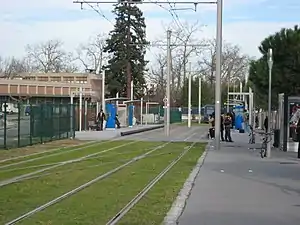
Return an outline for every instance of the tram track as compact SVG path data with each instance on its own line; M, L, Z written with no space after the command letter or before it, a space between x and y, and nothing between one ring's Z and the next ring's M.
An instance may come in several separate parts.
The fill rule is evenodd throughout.
M169 144L173 142L173 140L166 142L138 156L136 156L124 163L93 179L75 188L56 198L20 216L6 223L6 225L16 224L17 223L41 211L70 197L85 189L90 186L99 181L109 177L110 176L136 162L147 157L149 155L156 151L165 147ZM135 143L141 141L134 141ZM195 135L194 133L190 135Z
M112 164L126 162L129 160L127 159L123 159L121 160L116 160L116 161L100 163L92 165L82 167L74 169L68 169L57 172L50 172L39 175L36 175L29 177L23 179L26 180L38 178L49 176L56 174L72 172L88 169L97 167L106 166ZM176 152L177 151L168 151L170 152L166 152L155 154L154 154L150 156L145 157L145 158L149 158L166 155L169 154ZM18 182L17 180L16 182Z
M103 150L99 152L93 153L80 157L73 159L66 160L56 164L51 165L48 167L43 168L32 172L27 173L14 177L0 181L0 188L5 186L26 180L30 179L30 177L35 177L33 178L40 177L35 175L37 175L53 169L73 163L77 163L85 160L105 153L122 147L126 147L126 146L145 141L147 139L143 139L137 140L133 140L127 143L119 145L106 149ZM112 140L109 140L105 142L96 143L95 146L98 144L105 144L111 142L120 140L124 140L127 137L119 137ZM156 130L151 131L147 132L148 134L153 132ZM93 144L86 147L87 148L95 145ZM172 131L176 130L177 129L172 129ZM137 136L139 135L138 133ZM75 149L78 150L80 149Z
M178 156L170 163L153 179L136 195L117 213L105 224L108 225L114 225L118 223L138 202L159 182L182 158L194 147L197 142L193 142L193 143L185 148L184 149L179 156Z
M103 174L102 174L95 178L87 182L56 198L32 210L20 216L5 224L6 225L10 225L15 224L20 221L41 211L63 200L72 196L90 186L95 183L108 177L126 167L144 158L150 154L164 147L170 143L172 142L167 142L145 153L135 157L125 163L120 165L109 171Z
M62 148L57 148L43 151L39 152L37 152L30 154L18 156L5 159L1 160L0 159L0 164L3 163L10 161L12 161L16 160L30 157L43 154L59 151L62 151L67 148L71 148L85 145L91 144L97 142L95 141L89 141L91 142L86 142L81 144L75 145L66 146ZM7 165L9 165L8 163Z
M45 155L39 157L28 159L3 165L0 165L0 169L4 169L10 167L22 164L39 160L55 156L61 155L80 150L92 147L98 146L116 141L128 140L126 136L121 136L113 139L106 140L100 141L94 141L86 142L86 143L75 146L70 146L63 148L58 148L30 154L6 159L0 161L0 164L3 163L10 161L26 158L43 154L45 154ZM157 130L151 130L146 132L149 134L155 132L157 132ZM134 134L134 136L139 136L144 134L142 133L136 133L138 134ZM73 148L68 150L63 150L66 148ZM172 130L177 130L175 129L171 129L172 132ZM47 154L48 153L53 153L51 154Z
M40 152L36 152L31 154L13 157L11 158L0 160L0 165L0 169L4 169L10 167L19 165L24 164L30 162L36 161L54 156L65 154L79 150L85 149L91 147L97 146L97 145L101 146L101 145L116 141L124 140L128 140L128 137L124 136L120 136L113 139L98 141L91 141L81 144L71 146L67 146L62 148L57 148ZM157 133L157 130L152 130L148 131L131 135L133 137L138 137L146 133L148 134L153 133ZM171 127L170 134L171 134L175 131L182 129L184 127ZM7 164L1 165L2 164L11 161L17 160L20 159L26 159L20 161L14 162ZM34 158L27 159L26 158L40 155L42 154L46 154L41 156ZM148 139L143 137L142 139L146 140Z
M45 164L41 164L24 167L16 168L9 169L3 170L0 171L0 174L3 173L19 171L24 170L31 169L40 168L48 166L51 166L59 164L66 162L67 161L59 161L57 162ZM124 155L132 153L138 152L138 150L135 150L131 151L127 151L115 153L112 155L103 155L91 157L81 160L81 162L97 159L103 159L108 158L114 156ZM146 149L145 150L151 149L151 147Z
M64 161L58 164L54 165L44 168L31 172L15 177L11 178L6 180L0 181L0 188L8 185L11 184L25 180L25 179L28 180L27 178L44 172L49 170L53 169L69 164L83 161L85 159L98 155L103 154L110 151L136 143L141 141L132 141L127 143L103 150L102 151L86 155L85 156L74 159L69 159L71 160Z

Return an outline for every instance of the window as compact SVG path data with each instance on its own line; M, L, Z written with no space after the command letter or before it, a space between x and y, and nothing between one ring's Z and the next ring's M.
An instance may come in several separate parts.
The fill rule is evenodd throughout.
M53 81L57 82L61 81L61 77L57 76L58 77L50 77L50 80Z

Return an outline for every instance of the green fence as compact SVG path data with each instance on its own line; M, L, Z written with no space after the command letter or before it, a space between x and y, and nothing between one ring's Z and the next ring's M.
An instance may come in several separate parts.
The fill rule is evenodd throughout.
M180 108L174 108L176 107L172 108L171 106L170 113L170 123L178 123L182 122L182 112L178 109ZM164 115L164 108L161 106L157 107L154 107L149 109L149 113L152 114L159 114L162 118Z
M2 103L2 111L0 121L0 148L3 149L22 147L66 138L75 137L75 111L73 105L63 104L46 104L48 103L37 105L26 105L19 103L15 104L7 103Z

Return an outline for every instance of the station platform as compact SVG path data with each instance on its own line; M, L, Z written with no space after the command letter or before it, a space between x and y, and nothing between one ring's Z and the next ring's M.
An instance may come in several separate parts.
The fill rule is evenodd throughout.
M232 134L233 143L227 143L221 142L221 150L210 149L198 174L194 183L193 188L184 206L183 212L180 216L176 224L183 225L284 225L292 225L299 224L300 217L299 210L300 194L299 196L300 184L300 178L299 174L300 162L295 153L289 152L283 152L279 150L272 149L271 158L260 159L259 150L255 151L248 148L260 146L259 139L257 144L248 144L248 136L246 133L240 134L234 131Z
M75 138L81 140L108 140L122 136L137 133L144 132L156 129L162 129L164 125L158 124L156 125L142 125L134 126L131 128L129 127L117 129L106 129L102 131L80 131L82 132L77 131L75 134Z

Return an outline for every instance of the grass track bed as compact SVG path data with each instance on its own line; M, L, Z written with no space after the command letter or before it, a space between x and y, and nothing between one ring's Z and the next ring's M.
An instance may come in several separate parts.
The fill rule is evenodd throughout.
M39 153L39 154L28 155L28 156L21 158L12 159L4 162L0 162L0 167L3 166L29 160L36 159L47 156L58 154L66 154L71 150L95 144L97 143L100 144L100 142L96 142L94 143L84 144L80 144L76 146L63 147L54 149L51 149L47 151ZM22 164L24 163L20 164L18 165L24 165ZM37 151L36 153L38 153Z
M118 159L113 153L110 157L105 157L102 161L98 161L98 165L101 162L105 165L97 167L86 167L86 169L76 169L76 164L62 166L57 172L47 176L36 179L32 179L2 187L0 190L0 224L4 224L4 221L7 221L50 200L102 174L124 163L119 161L120 160L130 159L142 153L139 150L157 146L160 143L153 143L145 142L126 147L128 148L122 150L131 152L128 154L118 155ZM73 169L73 171L65 173L62 171L65 169ZM93 165L87 160L87 164L82 166ZM116 163L104 164L109 161L110 162L117 161ZM135 150L138 152L133 152Z
M127 145L123 147L117 148L118 146L126 144L131 142L120 142L112 143L109 145L102 146L99 149L99 146L95 146L94 153L100 153L94 157L84 159L84 160L79 162L75 162L59 166L50 170L38 174L42 174L52 172L60 172L66 170L75 169L79 167L85 167L89 165L93 165L94 163L98 163L106 160L111 161L115 161L115 157L119 157L123 153L139 151L144 151L145 149L160 145L162 143L154 143L144 142L141 144L136 143L131 145ZM44 165L63 162L64 160L53 162L53 160L45 161L43 165L40 161L39 164L33 162L29 165L22 164L17 167L11 167L0 170L0 181L1 181L28 173L40 170L44 168L53 166L55 165L51 165L45 166ZM77 156L70 155L69 153L69 160L75 159L79 158L77 154L74 154ZM86 154L80 157L91 154L89 150ZM108 149L112 150L105 152L101 153L101 151L104 151ZM25 168L28 167L34 167L36 166L41 166L34 168Z
M50 142L43 144L38 144L31 146L24 147L15 149L11 149L7 150L0 149L0 161L9 159L11 160L5 162L5 164L10 162L22 160L21 158L19 159L11 159L16 157L27 156L24 158L28 158L33 157L28 155L32 154L40 153L39 155L50 153L53 150L55 150L67 148L72 148L75 146L88 143L90 141L85 141L73 139L74 140L66 139L62 139L64 140L59 140ZM4 165L4 162L1 162L0 165ZM45 151L48 153L41 153L42 152L43 152Z
M46 209L19 223L20 224L55 224L59 225L88 224L104 224L141 190L146 184L158 174L173 160L180 154L184 147L190 145L190 143L172 143L161 149L158 150L149 157L135 163L127 167L107 178L96 183L75 195L57 204ZM0 198L0 202L5 204L0 204L0 225L8 221L47 202L60 195L124 163L120 160L125 160L141 154L151 147L160 145L156 143L140 143L130 146L126 146L123 150L127 154L119 154L112 152L106 154L107 157L90 160L70 165L52 175L41 178L7 186L2 188ZM159 224L170 207L178 192L182 186L189 173L202 153L204 148L204 144L197 144L148 194L140 203L133 208L120 224Z
M98 145L97 145L78 150L72 151L67 151L63 153L63 151L60 151L64 154L57 155L53 155L53 157L50 153L47 157L35 160L36 161L27 162L20 164L10 166L6 168L16 168L32 166L37 165L53 163L65 161L74 159L82 157L87 155L96 153L107 149L116 147L123 144L130 143L127 141L117 141L113 142L105 142L101 143L100 141Z

